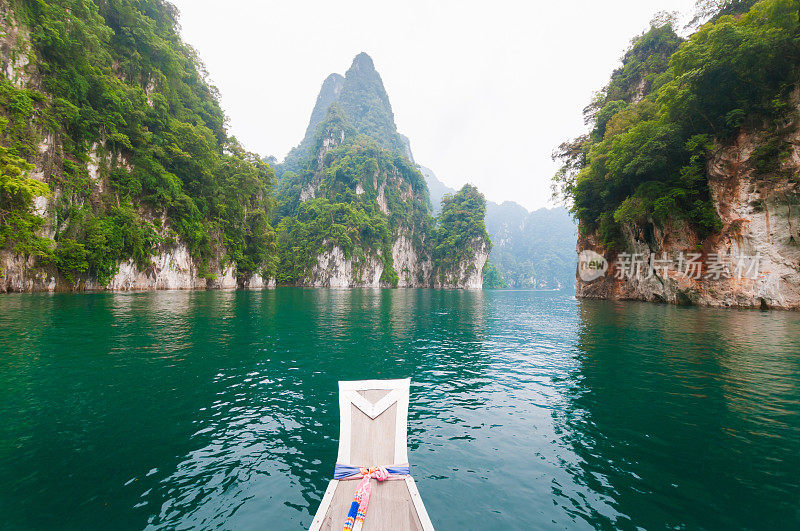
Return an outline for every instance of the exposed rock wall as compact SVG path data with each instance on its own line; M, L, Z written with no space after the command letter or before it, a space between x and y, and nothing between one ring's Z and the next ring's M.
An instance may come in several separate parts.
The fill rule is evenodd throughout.
M13 254L6 251L0 251L0 292L69 291L76 290L99 291L105 290L114 291L183 290L204 289L262 289L275 287L275 278L264 278L259 274L241 278L233 265L222 266L218 264L209 267L210 274L201 275L200 268L183 244L163 250L151 259L152 264L142 269L132 260L120 263L118 271L107 284L101 285L94 279L81 280L76 283L71 283L57 274L52 267L37 266L33 258Z
M411 238L403 232L396 237L392 246L392 262L398 277L397 288L428 288L481 290L483 282L483 269L489 254L486 241L476 241L470 246L469 259L462 260L455 271L437 271L429 256L420 255ZM379 254L369 255L359 260L347 257L339 246L318 255L316 264L302 285L317 287L347 288L356 287L390 287L388 282L381 280L385 265Z
M219 259L205 268L205 275L185 245L179 243L175 245L162 245L150 259L150 265L142 268L131 259L119 263L117 273L103 286L94 278L81 278L73 282L61 276L52 265L38 263L34 257L14 254L9 250L0 250L0 292L64 291L77 290L111 290L115 291L185 289L232 289L238 287L258 289L275 286L275 278L265 279L256 274L248 278L238 274L234 265L220 265ZM0 72L16 87L46 91L34 57L29 31L19 20L7 0L0 0ZM34 165L29 177L50 184L53 189L49 197L35 197L33 203L34 212L45 220L38 233L41 237L54 239L59 222L63 225L68 220L56 218L56 205L65 192L52 184L52 176L61 173L65 157L61 137L43 129L37 132L40 136L38 151L30 161ZM85 169L90 185L88 197L68 198L76 206L88 201L99 201L101 195L109 192L108 176L113 169L133 170L129 160L120 153L112 154L102 142L96 142L90 147ZM175 233L167 229L167 218L161 218L158 224L162 237L172 237ZM142 218L153 221L152 213L141 211ZM153 82L144 91L150 96L155 86ZM223 257L225 250L220 245L216 257Z
M240 286L243 289L249 289L256 290L268 288L270 289L276 287L276 280L274 277L266 278L257 273L248 278L244 278Z
M9 5L8 0L0 0L0 65L3 75L17 87L30 86L32 82L31 49L30 44L30 34L27 28L16 20L16 15Z
M607 275L590 282L577 279L576 295L581 298L624 299L726 307L800 309L800 134L796 130L787 138L792 152L781 164L779 170L768 175L757 174L752 157L755 149L766 140L757 133L742 133L729 145L719 148L710 161L708 169L710 192L724 227L720 233L701 241L694 231L677 222L671 227L647 230L637 226L626 226L627 253L666 255L674 260L681 254L700 253L703 266L699 279L688 276L676 266L651 274L620 278L612 265L620 258L616 253L607 253L594 235L581 238L577 246L578 251L593 250L604 255L612 264ZM729 274L718 277L710 272L708 265L715 255L734 265L741 259L750 259L750 266L755 265L754 257L758 257L757 266L740 276L732 267Z
M458 288L473 290L478 290L482 289L483 279L483 268L488 258L489 254L488 246L484 240L474 241L470 246L470 260L461 260L456 271L436 272L433 276L433 286L437 288L451 289Z
M315 287L347 288L352 287L379 287L384 267L383 263L379 256L367 256L361 261L355 261L352 257L347 258L343 249L339 247L333 247L330 251L326 251L317 257L317 263L308 276L306 284Z
M420 257L413 243L412 239L402 232L393 243L392 250L393 265L398 275L398 287L417 287L429 285L432 271L432 264L429 258L425 257Z
M58 282L56 275L35 266L35 258L12 254L7 251L0 251L0 292L10 292L51 291L56 290Z

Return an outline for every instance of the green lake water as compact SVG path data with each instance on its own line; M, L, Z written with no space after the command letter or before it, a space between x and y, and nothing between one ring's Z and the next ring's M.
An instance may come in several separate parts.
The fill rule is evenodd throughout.
M570 294L515 291L327 290L288 288L261 292L167 292L136 294L7 295L0 297L0 527L10 529L298 529L309 526L333 469L338 441L337 380L412 377L408 451L413 474L436 529L554 529L575 528L800 529L800 313L725 310L575 300Z

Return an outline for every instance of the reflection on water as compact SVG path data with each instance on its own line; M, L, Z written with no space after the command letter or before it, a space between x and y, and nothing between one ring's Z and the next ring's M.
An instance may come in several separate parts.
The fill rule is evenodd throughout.
M750 528L776 529L800 526L800 345L800 321L797 314L705 310L634 304L588 302L581 304L580 364L571 379L581 383L569 393L569 405L553 416L565 433L563 439L580 458L570 466L576 481L608 497L615 512L605 515L592 514L591 507L577 507L575 512L595 525L659 527Z
M800 526L800 316L791 313L729 312L646 305L577 301L562 294L523 292L466 292L423 290L340 290L282 289L260 292L240 292L55 295L11 295L0 299L0 512L10 528L104 528L127 529L307 527L332 472L338 438L337 380L411 377L413 381L409 420L409 445L413 472L437 529L474 528L478 520L494 528L728 527L781 528Z

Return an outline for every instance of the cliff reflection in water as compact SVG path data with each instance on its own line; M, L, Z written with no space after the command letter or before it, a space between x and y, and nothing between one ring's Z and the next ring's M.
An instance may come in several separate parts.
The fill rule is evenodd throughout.
M409 290L331 290L290 289L273 292L235 294L235 299L200 297L184 320L192 323L183 342L203 346L204 354L223 361L209 364L220 368L198 379L206 389L191 407L191 431L183 436L185 451L170 473L138 487L143 493L141 503L150 514L149 526L157 528L189 524L206 527L232 521L265 521L285 519L288 505L302 524L308 524L332 471L338 442L338 380L348 379L413 377L415 386L410 415L409 447L418 448L421 431L418 419L437 415L427 411L426 403L456 401L461 393L472 393L479 384L474 378L488 363L477 354L481 345L482 304L475 302L482 294ZM231 359L224 351L245 353L245 358ZM271 500L256 494L273 492Z
M566 407L552 414L562 433L562 442L580 458L566 465L577 482L606 498L615 511L602 513L577 505L572 514L598 527L663 527L783 529L800 525L800 325L799 317L794 313L708 310L644 304L585 301L580 304L581 329L578 341L578 366L571 379L580 384L571 388Z
M118 528L236 525L246 527L271 521L295 521L295 525L308 525L333 469L338 439L338 380L413 377L414 400L411 405L409 444L413 452L420 444L423 421L453 415L463 395L473 394L489 380L480 377L490 362L481 352L485 319L481 293L421 290L346 290L282 289L260 292L170 292L135 294L25 295L3 298L0 319L0 392L4 399L0 407L0 489L5 518L29 528L63 525L95 529L112 520ZM482 400L468 400L469 407L479 408Z
M4 526L15 529L96 528L140 529L217 528L308 527L331 474L338 438L337 380L411 377L414 382L409 414L409 445L412 470L437 531L485 526L496 529L562 528L800 528L800 314L712 310L631 303L579 302L567 294L517 291L341 290L287 288L260 292L177 292L126 294L11 295L0 298L0 506Z

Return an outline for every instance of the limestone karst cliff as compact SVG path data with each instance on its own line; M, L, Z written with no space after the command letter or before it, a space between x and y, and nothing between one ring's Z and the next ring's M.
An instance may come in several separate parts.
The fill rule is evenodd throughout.
M112 2L0 0L0 291L111 290L234 288L262 288L281 284L323 286L415 286L479 288L483 265L490 246L483 222L485 203L479 191L468 186L451 198L451 220L430 217L426 184L413 163L408 140L397 132L388 96L369 56L361 53L345 76L333 74L324 82L304 139L280 167L281 179L277 184L272 167L228 135L215 88L208 83L194 51L180 40L174 7L160 0L123 0Z
M46 3L0 0L0 211L0 291L170 289L261 287L274 281L274 232L271 225L273 170L228 137L214 88L207 84L194 54L178 37L174 9L160 0L101 2L58 0Z
M568 211L563 207L541 208L531 212L512 200L499 203L487 200L485 223L492 242L492 249L488 258L489 266L496 268L496 276L485 275L484 286L524 289L574 289L576 264L575 245L577 226ZM457 192L440 181L431 169L420 167L428 185L433 209L438 212L441 197Z
M361 52L343 77L333 73L323 83L304 139L275 170L279 176L277 229L279 248L278 283L338 287L361 286L432 287L481 289L484 264L491 246L485 227L485 199L474 187L468 186L444 199L441 216L431 217L428 189L424 178L414 163L408 139L398 133L387 93L370 57Z
M652 253L656 260L666 257L671 265L667 268L648 276L646 262L641 265L642 274L625 274L613 268L605 277L589 282L578 279L576 293L577 297L644 300L648 301L726 307L800 309L800 183L796 177L800 172L800 137L796 129L785 139L791 150L779 163L774 172L762 175L758 170L757 150L764 140L764 132L743 130L730 144L717 148L707 164L711 198L722 223L720 231L704 239L684 225L650 228L635 224L626 224L623 229L626 253L648 262ZM604 254L611 264L621 264L619 251L610 251L591 234L578 240L578 251L593 250ZM695 255L702 266L695 271L690 271L678 261L681 256ZM721 262L724 268L719 276L709 269L710 259Z
M564 163L554 182L571 202L579 224L577 297L623 299L728 307L800 309L800 102L800 3L795 0L763 0L721 3L722 8L686 40L675 34L669 21L657 21L650 30L635 39L609 83L585 111L591 132L561 146L555 154Z

